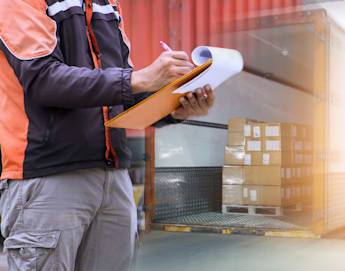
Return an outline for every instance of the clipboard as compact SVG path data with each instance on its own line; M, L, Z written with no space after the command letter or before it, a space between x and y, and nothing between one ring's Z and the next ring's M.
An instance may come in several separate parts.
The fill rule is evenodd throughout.
M142 101L125 111L105 123L106 127L136 129L143 129L148 127L167 116L172 112L180 105L179 98L186 95L186 93L172 93L177 89L199 75L210 67L212 63L212 58L187 74L181 77Z

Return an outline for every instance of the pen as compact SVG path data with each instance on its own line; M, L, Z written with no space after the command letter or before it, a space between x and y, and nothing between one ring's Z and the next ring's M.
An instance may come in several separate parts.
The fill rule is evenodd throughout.
M165 42L161 41L160 40L160 44L166 51L170 52L173 51Z

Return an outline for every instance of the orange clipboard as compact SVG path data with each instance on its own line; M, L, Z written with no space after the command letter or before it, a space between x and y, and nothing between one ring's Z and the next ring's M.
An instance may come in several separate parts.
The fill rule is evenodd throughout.
M143 129L148 127L167 116L172 112L180 105L179 98L186 95L186 93L173 94L173 91L177 89L203 72L212 64L212 60L210 60L199 66L192 71L176 80L142 101L125 111L105 123L105 126L109 127L118 128Z

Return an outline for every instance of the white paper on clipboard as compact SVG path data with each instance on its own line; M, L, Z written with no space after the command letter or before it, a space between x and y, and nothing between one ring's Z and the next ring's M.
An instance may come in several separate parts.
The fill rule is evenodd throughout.
M243 59L241 55L237 50L213 47L201 46L194 49L192 53L192 59L195 65L200 66L212 58L212 63L210 67L193 79L174 91L173 93L184 93L192 91L195 91L195 89L203 87L209 83L213 90L229 78L242 71L243 67Z

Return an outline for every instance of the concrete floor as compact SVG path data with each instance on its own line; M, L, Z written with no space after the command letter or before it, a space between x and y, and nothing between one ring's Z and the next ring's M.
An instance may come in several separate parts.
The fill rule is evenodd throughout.
M150 233L144 234L144 240L138 252L135 265L134 271L255 271L345 271L345 262L344 258L345 250L345 240L333 239L304 239L282 238L274 238L240 235L229 235L198 233L172 233L156 231ZM5 255L0 254L0 271L8 271L7 267Z
M237 235L206 234L204 233L180 233L153 232L144 235L144 240L138 253L135 271L211 271L306 271L345 271L345 240L325 239L305 239L273 238L253 236Z

